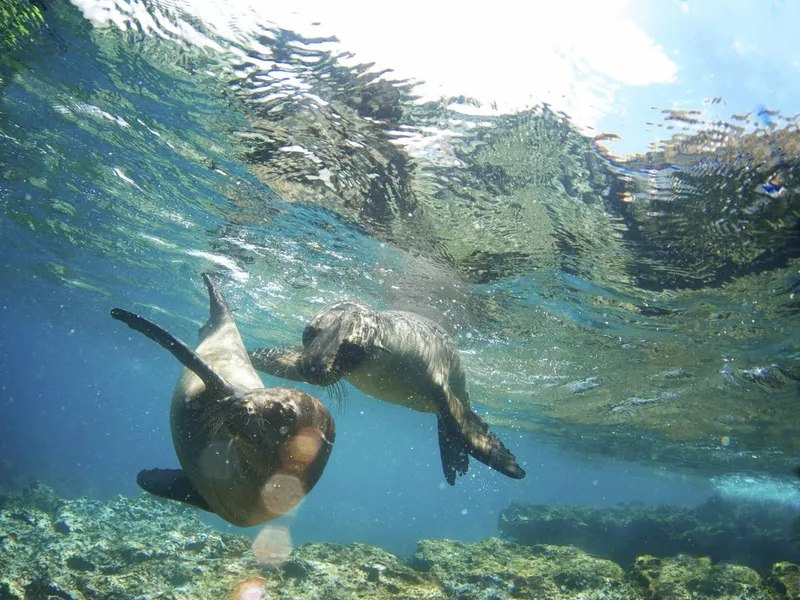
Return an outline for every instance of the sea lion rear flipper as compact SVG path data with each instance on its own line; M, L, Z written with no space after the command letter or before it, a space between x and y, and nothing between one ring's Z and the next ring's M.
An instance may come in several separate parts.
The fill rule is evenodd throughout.
M158 325L140 316L120 308L113 308L110 315L115 319L121 321L133 329L143 334L169 351L188 369L195 373L204 383L207 389L213 392L215 396L224 397L235 395L234 388L210 367L196 352L170 333Z
M251 361L254 368L267 374L294 381L303 382L307 381L300 374L297 367L299 363L302 352L302 347L264 347L248 352Z
M475 458L490 467L514 479L523 479L527 473L517 464L515 457L489 428L488 424L472 411L470 407L450 392L448 388L444 388L440 397L440 407L439 416L447 429L460 435L469 453Z
M183 470L177 469L156 469L141 470L137 476L137 484L147 492L159 497L182 502L210 512L213 512L207 503L193 487Z
M233 320L233 317L225 299L221 292L211 277L209 273L203 273L202 277L206 285L209 297L209 317L207 321L199 330L199 336L201 341L222 325Z
M469 457L468 450L461 436L456 432L449 431L445 425L441 417L437 417L438 427L438 436L442 466L447 483L451 485L455 485L456 475L466 475L469 465Z

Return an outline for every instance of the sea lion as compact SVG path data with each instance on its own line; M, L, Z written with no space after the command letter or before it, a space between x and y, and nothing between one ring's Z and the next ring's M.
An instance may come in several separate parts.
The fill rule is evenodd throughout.
M414 313L402 311L377 311L362 303L342 302L328 306L317 313L302 332L302 347L259 348L249 353L255 369L276 376L323 386L334 384L343 378L367 394L379 399L436 415L442 466L447 483L454 486L456 474L467 474L470 455L494 469L512 478L521 479L526 473L517 463L514 456L490 430L488 426L470 407L465 375L457 349L450 335L436 323Z
M182 469L153 469L140 471L136 481L144 490L158 496L187 503L215 513L232 524L245 527L269 521L291 510L316 484L328 460L335 438L335 424L327 408L314 397L301 391L287 388L265 388L252 366L226 301L209 276L203 274L210 298L210 317L199 331L200 342L195 352L161 327L137 315L118 308L112 310L111 315L166 348L185 366L173 393L171 407L171 428L174 447Z

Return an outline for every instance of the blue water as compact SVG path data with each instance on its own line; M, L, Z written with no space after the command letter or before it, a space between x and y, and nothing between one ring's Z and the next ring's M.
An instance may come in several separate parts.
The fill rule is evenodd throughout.
M142 336L132 335L109 317L112 299L33 283L3 288L1 300L0 353L3 387L3 416L0 433L5 476L40 478L68 498L83 495L99 498L141 494L134 481L141 468L178 467L169 432L169 397L181 369L171 356ZM323 477L290 521L294 544L310 541L345 543L357 541L377 545L399 555L410 555L419 539L444 537L474 542L496 534L498 514L514 500L556 505L608 506L621 501L690 504L701 502L711 491L705 479L675 475L631 463L578 457L549 447L532 436L497 430L529 473L523 481L508 480L473 461L469 475L452 488L443 483L433 417L376 402L350 387L343 408L331 407L338 428L335 447ZM241 531L210 515L207 520L224 530ZM189 326L173 330L188 341L195 332ZM194 308L195 318L203 319L202 307Z
M420 300L401 295L406 285L430 300L461 345L475 404L529 474L523 481L510 480L472 460L469 475L447 487L441 472L434 417L372 400L351 387L343 404L332 403L323 390L297 385L329 403L337 425L337 441L323 477L295 514L286 518L295 542L366 542L406 556L420 539L445 537L473 541L497 534L497 515L512 502L603 507L628 500L659 504L696 504L720 490L734 496L738 485L711 475L737 474L742 465L786 483L796 444L786 423L780 437L769 437L797 396L796 382L773 389L728 385L721 373L732 355L746 368L772 363L797 365L797 325L793 304L774 306L747 340L734 327L744 326L739 311L761 318L746 293L714 290L695 296L620 286L603 275L592 282L568 266L605 267L600 259L574 258L582 247L559 249L562 267L535 269L486 282L435 276L413 261L434 258L439 246L409 248L402 239L378 235L371 218L348 219L314 203L289 203L258 178L232 140L249 124L225 94L226 87L200 67L191 75L170 73L155 41L94 33L74 9L62 6L49 20L48 32L14 53L0 86L0 262L3 270L0 303L0 491L21 486L30 477L39 478L66 497L138 496L135 478L140 468L177 467L169 429L168 403L181 367L165 351L111 319L110 309L120 306L149 316L191 345L208 312L199 274L217 270L248 347L298 342L304 322L327 301L357 297L381 307ZM597 422L597 415L627 398L661 394L665 388L680 402L663 419L688 432L697 421L712 422L710 430L675 437L644 434L653 422ZM692 383L652 382L659 373L680 367L694 373ZM580 396L563 391L564 384L593 377L603 385ZM754 415L751 427L733 428L752 405L768 405L777 412ZM660 321L639 309L648 301L668 314ZM211 514L203 517L221 529L235 530ZM673 464L678 448L691 457ZM550 413L577 405L574 415ZM775 336L776 320L786 333ZM265 376L266 386L283 383ZM547 430L550 417L560 429Z

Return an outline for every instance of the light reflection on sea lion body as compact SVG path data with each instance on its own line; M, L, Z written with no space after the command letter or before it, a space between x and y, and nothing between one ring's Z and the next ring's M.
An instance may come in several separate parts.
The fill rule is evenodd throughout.
M184 502L215 513L232 524L245 527L270 521L292 510L314 486L324 470L335 439L335 425L326 407L307 393L291 388L264 388L250 361L235 323L225 300L208 275L203 274L210 298L210 318L200 330L200 343L195 351L157 325L128 311L113 309L112 316L154 340L172 353L185 367L174 390L171 407L171 425L174 447L182 469L148 469L140 472L136 480L146 491L162 497Z

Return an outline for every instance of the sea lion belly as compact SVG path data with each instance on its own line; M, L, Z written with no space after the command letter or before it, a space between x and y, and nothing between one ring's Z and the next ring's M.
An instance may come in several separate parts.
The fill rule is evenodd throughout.
M366 394L390 403L404 406L420 412L436 413L436 405L432 399L435 392L433 383L421 358L417 355L390 354L377 352L363 361L357 369L347 375L347 380L355 387Z

